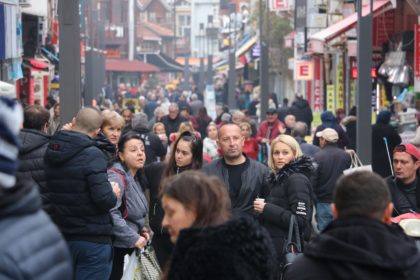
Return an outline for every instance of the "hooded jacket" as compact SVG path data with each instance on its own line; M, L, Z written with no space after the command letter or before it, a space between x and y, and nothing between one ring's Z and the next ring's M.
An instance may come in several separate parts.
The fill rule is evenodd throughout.
M45 177L44 164L44 156L50 139L49 135L33 129L22 129L19 135L20 140L22 145L19 151L19 168L17 174L18 177L24 178L33 179L39 187L41 195L44 210L49 214L51 211L51 206L49 201L47 185Z
M352 217L335 220L327 227L324 232L307 245L304 255L296 260L287 271L285 279L290 280L316 280L321 279L325 280L356 279L383 280L413 280L420 279L420 255L414 241L410 237L406 236L398 226L390 226L376 220L362 217Z
M322 124L317 127L315 132L314 135L313 144L317 146L320 146L319 139L320 138L316 136L316 133L322 131L327 128L331 128L335 130L338 133L339 139L337 143L339 147L343 149L348 146L349 142L349 141L348 137L346 133L340 125L336 123L336 119L333 114L329 111L326 111L321 114L321 118Z
M60 234L57 228L41 208L41 201L37 188L34 186L32 181L22 181L18 180L17 184L13 188L6 190L0 192L0 279L25 280L23 279L66 280L73 279L73 269L72 262L67 245Z
M205 280L209 279L228 280L269 280L273 279L273 266L275 262L275 255L272 244L268 233L255 222L250 219L241 218L232 220L222 225L203 228L190 228L181 231L175 246L170 265L167 279L174 280L183 280L196 279Z
M309 179L314 169L314 165L309 157L303 156L286 165L276 173L271 173L268 182L269 182L268 193L265 197L266 204L263 211L259 217L261 222L269 232L277 251L279 257L283 250L284 241L287 237L290 220L292 214L296 216L299 228L300 234L308 240L310 233L310 225L312 217L312 187Z
M109 210L115 206L117 201L107 177L107 162L102 152L96 146L94 141L88 136L76 131L59 131L52 137L45 156L45 168L48 188L51 193L51 200L54 212L53 217L58 226L68 240L77 240L101 243L110 243L112 225Z
M311 125L313 118L312 111L309 105L308 101L302 98L297 98L292 104L292 105L289 110L289 114L291 114L295 116L297 122L298 121L305 122L307 124L309 133L311 130Z

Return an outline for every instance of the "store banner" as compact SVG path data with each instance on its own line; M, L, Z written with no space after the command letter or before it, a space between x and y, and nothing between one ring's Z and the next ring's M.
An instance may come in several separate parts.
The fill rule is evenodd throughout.
M327 111L335 112L336 108L335 104L336 100L335 91L335 86L332 84L328 85L327 85L326 89L326 93Z
M318 58L314 60L314 91L313 98L314 96L313 105L313 111L318 112L324 111L323 110L322 90L321 71L321 60Z
M415 24L414 31L415 35L414 54L414 91L416 92L420 92L420 26L419 24Z
M308 81L313 79L313 62L311 61L295 61L295 80L297 80Z
M307 18L307 0L295 0L295 15L294 25L295 29L305 28L307 24L306 22Z
M342 64L341 62L337 64L336 86L337 90L336 95L337 93L336 100L337 104L337 109L340 108L344 108L344 96L343 77L344 73L343 68L343 62Z

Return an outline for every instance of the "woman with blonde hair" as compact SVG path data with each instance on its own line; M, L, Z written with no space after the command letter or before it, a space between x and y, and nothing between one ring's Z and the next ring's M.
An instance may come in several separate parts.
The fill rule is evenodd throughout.
M170 142L172 143L176 141L181 134L187 131L188 131L195 135L196 137L201 138L201 136L199 132L195 131L193 125L191 121L185 121L181 123L177 132L175 133L171 133L169 137Z
M217 142L218 134L218 130L217 126L214 122L210 122L208 126L207 127L207 137L204 139L203 144L203 155L207 155L213 160L220 158L220 155L218 151L218 146Z
M115 111L105 110L101 112L103 120L100 132L95 139L96 143L98 147L105 155L110 164L116 157L117 145L121 136L122 130L125 124L124 118L119 114Z
M310 235L310 226L312 215L312 208L313 204L311 196L312 189L310 177L314 169L312 161L309 157L304 156L297 141L292 137L288 135L280 135L272 141L268 162L271 172L266 190L265 199L256 199L254 202L254 209L259 215L260 221L266 228L272 237L278 257L279 265L281 263L284 252L284 242L288 235L288 231L290 220L293 214L296 218L302 239L308 240Z

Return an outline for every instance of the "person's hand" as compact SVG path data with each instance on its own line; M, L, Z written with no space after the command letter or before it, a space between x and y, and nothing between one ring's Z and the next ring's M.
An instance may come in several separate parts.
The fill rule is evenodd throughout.
M145 247L147 243L146 237L145 239L143 236L140 236L138 240L136 241L135 246L136 248L141 249Z
M120 197L120 193L121 191L119 186L118 183L114 182L111 182L112 189L114 194L116 195L117 199Z
M71 123L67 123L62 126L62 130L72 130L73 124Z
M261 138L261 143L269 143L270 140L267 138L263 138L262 140Z
M139 234L142 236L147 240L145 241L149 241L150 239L150 234L148 230L141 230L143 231Z
M263 211L266 204L265 201L265 199L258 198L254 200L254 209L256 212L261 214Z
M286 132L286 128L280 125L279 124L279 128L278 126L280 134L284 134Z
M355 154L356 154L355 150L351 149L345 149L345 152L349 154L351 156Z
M160 140L164 142L167 142L168 140L168 136L167 138L166 134L160 134L158 135Z

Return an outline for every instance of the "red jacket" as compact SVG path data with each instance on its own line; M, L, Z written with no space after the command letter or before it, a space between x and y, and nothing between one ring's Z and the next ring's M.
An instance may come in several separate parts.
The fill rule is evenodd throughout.
M285 128L285 127L284 123L277 119L276 119L272 125L271 128L270 144L273 139L275 139L278 135L282 134L279 131ZM256 138L259 144L263 138L267 138L267 133L270 125L267 120L265 120L260 124L256 137Z
M247 140L245 140L244 145L242 151L249 157L255 160L257 160L259 150L259 146L257 142L256 138L250 138Z

